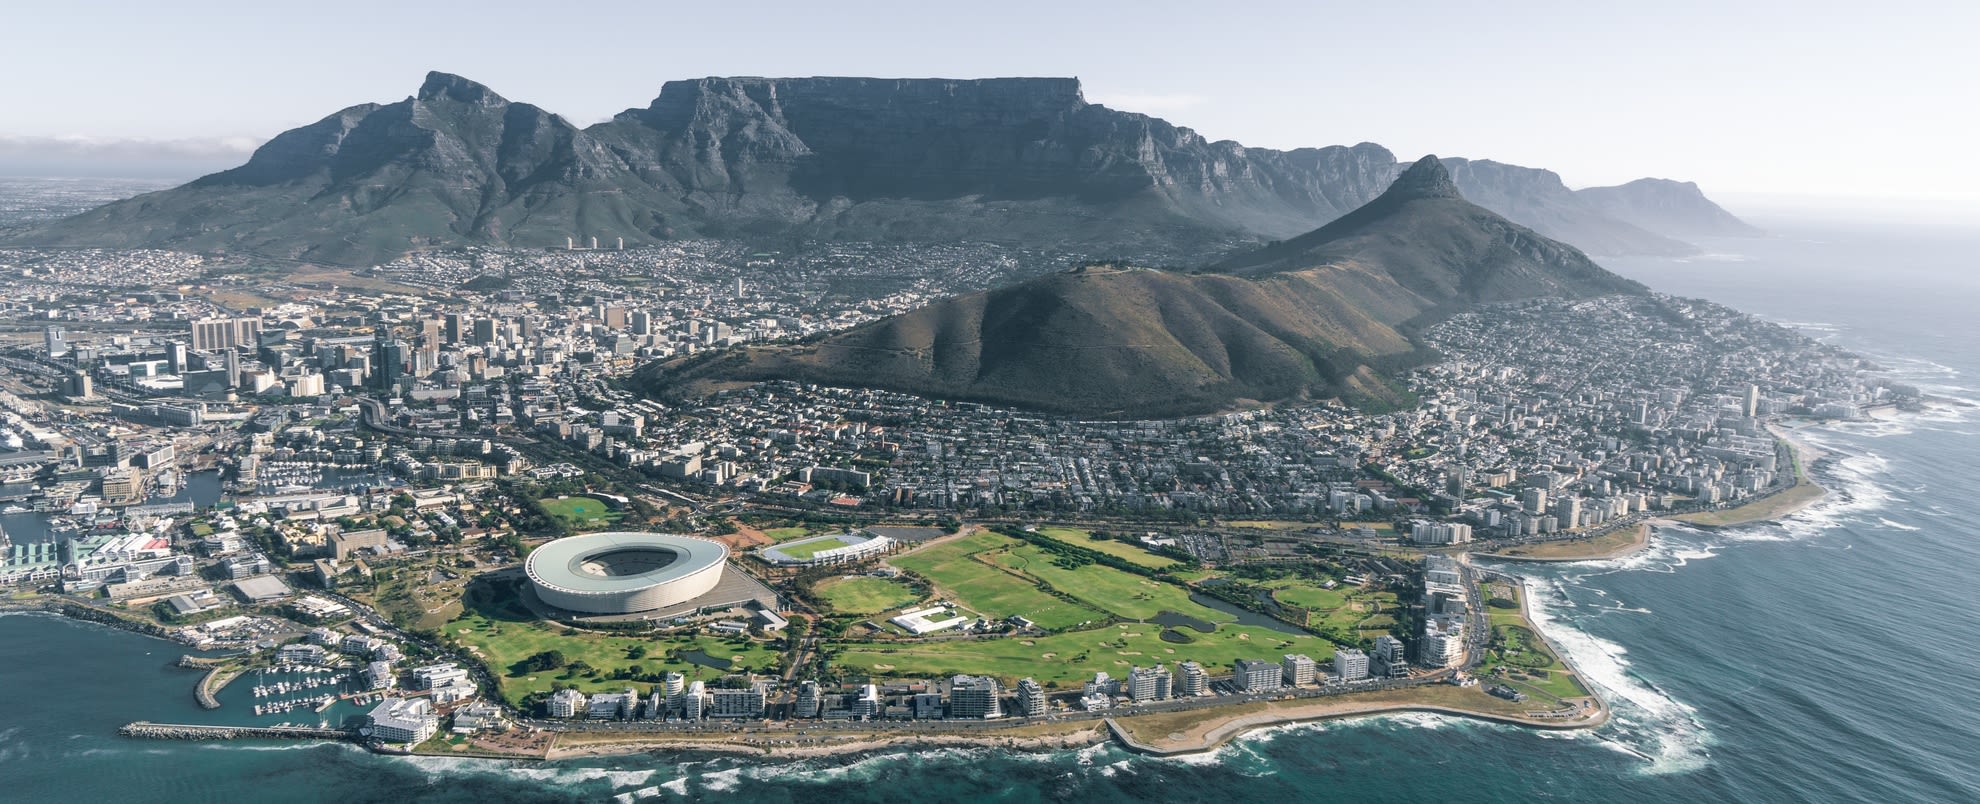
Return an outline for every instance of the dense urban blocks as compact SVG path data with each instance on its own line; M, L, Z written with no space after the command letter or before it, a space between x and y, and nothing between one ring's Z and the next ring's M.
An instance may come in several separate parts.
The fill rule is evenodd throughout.
M549 605L586 614L626 614L657 609L685 602L709 592L720 582L728 550L716 541L671 534L628 532L604 532L564 538L547 544L530 553L524 568L540 600Z

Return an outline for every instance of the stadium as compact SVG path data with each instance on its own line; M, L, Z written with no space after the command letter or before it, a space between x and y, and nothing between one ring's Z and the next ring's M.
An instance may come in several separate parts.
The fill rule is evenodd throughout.
M782 566L818 566L857 562L884 554L895 544L888 536L878 536L860 532L848 532L841 534L830 534L806 538L761 549L757 554L770 563Z
M682 604L710 593L723 581L728 548L711 540L671 534L630 532L603 532L558 539L533 550L526 559L525 570L538 598L545 604L573 612L614 615L643 612Z

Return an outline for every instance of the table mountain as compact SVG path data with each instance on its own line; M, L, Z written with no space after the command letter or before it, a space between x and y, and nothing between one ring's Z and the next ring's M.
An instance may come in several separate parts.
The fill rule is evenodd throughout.
M662 394L695 393L726 383L776 379L886 389L937 398L982 401L1084 416L1145 417L1193 414L1305 396L1338 396L1366 404L1393 404L1402 397L1384 375L1425 358L1406 334L1411 325L1477 303L1549 296L1579 297L1643 291L1641 286L1603 270L1580 252L1464 200L1441 162L1429 156L1412 165L1378 198L1314 232L1189 273L1100 265L951 299L809 342L743 349L646 368L646 386Z
M586 128L453 75L433 72L415 95L396 103L357 105L270 140L245 165L169 190L131 198L30 231L14 240L21 245L157 246L354 264L380 261L415 249L464 244L559 247L567 237L636 245L693 236L914 241L985 240L1095 252L1149 254L1180 263L1203 259L1239 244L1293 236L1336 218L1376 196L1401 169L1390 152L1374 143L1281 151L1212 140L1157 118L1087 103L1076 79L710 78L666 83L653 103ZM1457 184L1484 205L1547 233L1607 253L1667 253L1678 245L1597 212L1546 172L1476 161L1458 170Z

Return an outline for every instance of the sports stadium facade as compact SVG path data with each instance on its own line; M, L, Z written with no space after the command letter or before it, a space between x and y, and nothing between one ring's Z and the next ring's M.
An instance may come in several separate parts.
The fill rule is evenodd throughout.
M710 540L673 534L634 532L602 532L569 537L550 542L529 553L524 569L540 601L560 609L588 614L628 614L659 609L687 602L710 592L722 581L728 552L724 545Z

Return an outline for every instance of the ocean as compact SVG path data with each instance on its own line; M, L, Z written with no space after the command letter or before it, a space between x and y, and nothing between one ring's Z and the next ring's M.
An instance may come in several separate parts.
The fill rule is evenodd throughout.
M1920 415L1803 431L1832 456L1815 469L1831 496L1785 521L1715 532L1661 529L1648 550L1614 561L1508 567L1532 580L1540 623L1615 704L1616 720L1597 731L1552 734L1431 715L1388 716L1284 727L1254 733L1211 755L1179 760L1140 758L1110 745L1037 755L984 748L886 752L860 757L792 761L680 755L603 758L543 764L373 756L346 745L168 743L121 740L113 730L128 720L213 720L192 702L193 672L171 667L178 645L42 615L0 615L0 774L9 800L503 801L716 799L747 801L1337 800L1596 801L1980 801L1980 697L1969 688L1980 650L1980 407L1941 407ZM1899 377L1943 398L1980 401L1980 233L1927 228L1844 229L1756 217L1774 238L1709 241L1709 256L1687 260L1605 260L1612 268L1664 291L1709 299L1786 323L1869 356Z

